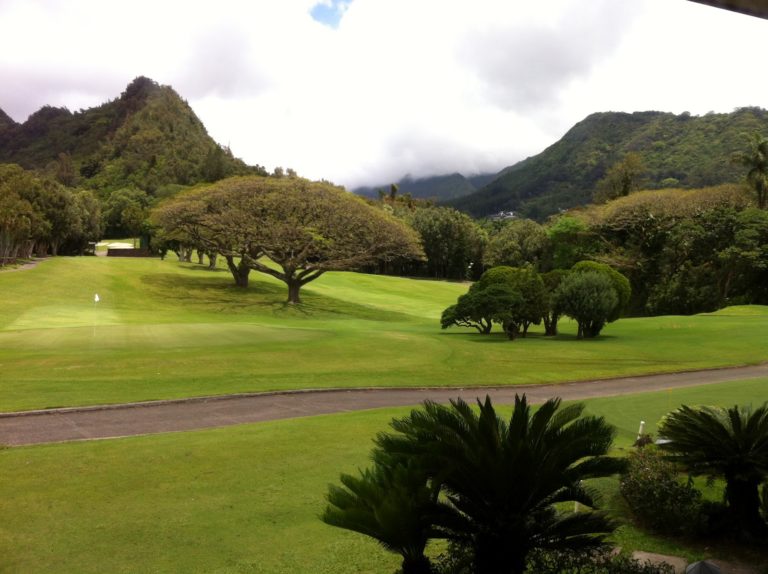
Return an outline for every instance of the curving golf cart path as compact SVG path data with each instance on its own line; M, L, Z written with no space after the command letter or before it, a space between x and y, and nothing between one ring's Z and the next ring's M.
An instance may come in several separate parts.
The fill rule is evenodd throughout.
M488 394L497 403L513 402L516 393L526 393L531 402L541 402L555 395L568 400L641 393L762 377L768 377L768 362L758 365L567 383L497 387L437 388L380 388L313 390L227 395L163 401L5 413L0 413L0 445L13 446L79 440L87 440L218 427L240 424L377 408L415 405L427 399L443 402L458 396L470 401Z

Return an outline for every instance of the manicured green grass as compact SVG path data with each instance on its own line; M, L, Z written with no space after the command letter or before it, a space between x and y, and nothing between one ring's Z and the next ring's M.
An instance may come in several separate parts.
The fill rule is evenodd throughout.
M768 312L762 307L731 309L712 315L621 320L608 326L599 340L576 341L574 322L562 321L562 337L544 338L535 326L529 339L510 342L500 332L485 337L467 329L439 330L439 314L468 288L466 284L331 272L304 288L301 307L285 306L285 287L274 280L252 273L252 285L245 292L233 286L228 272L167 260L90 257L48 259L32 270L0 274L0 411L172 398L238 392L306 388L389 386L501 385L572 380L755 363L768 359Z
M328 482L336 482L340 472L351 472L368 464L367 457L375 432L386 429L391 417L404 415L409 409L378 410L256 424L212 430L121 439L14 448L0 451L0 572L48 573L129 572L158 572L390 574L399 562L365 537L324 525L319 519ZM732 404L764 401L767 379L587 401L589 412L603 415L619 428L617 447L621 453L632 443L640 419L646 420L651 431L664 413L682 403ZM714 555L725 558L721 551L689 547L624 526L614 540L626 550L641 549L698 558ZM600 485L609 506L615 507L616 480ZM501 408L506 417L512 409Z

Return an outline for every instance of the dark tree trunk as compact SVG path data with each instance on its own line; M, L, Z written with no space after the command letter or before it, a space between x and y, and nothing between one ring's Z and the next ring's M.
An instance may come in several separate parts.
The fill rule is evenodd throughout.
M431 564L428 558L422 555L418 557L404 557L402 564L402 574L432 574L432 569Z
M197 250L198 264L203 265L204 263L204 254L201 250Z
M288 280L286 281L288 288L288 297L287 302L290 304L301 304L300 295L300 289L302 285L301 281L293 280Z
M513 322L507 322L503 324L503 328L506 334L510 340L515 340L519 334L519 328L517 324Z
M242 260L237 264L234 262L234 258L231 256L226 256L225 258L229 269L234 279L236 286L243 288L247 288L249 283L249 276L251 269L244 264Z
M499 540L494 542L478 540L475 547L475 574L524 574L526 567L526 560L527 550L521 546L512 546L506 541Z
M768 531L768 527L761 517L759 510L760 505L758 488L759 484L758 479L736 479L726 477L727 483L725 497L735 524L749 537L763 537Z
M213 252L212 253L208 253L209 263L208 268L212 270L216 268L217 260L217 253Z
M545 329L545 336L556 336L558 333L557 325L559 317L553 314L545 314L543 318L544 325Z

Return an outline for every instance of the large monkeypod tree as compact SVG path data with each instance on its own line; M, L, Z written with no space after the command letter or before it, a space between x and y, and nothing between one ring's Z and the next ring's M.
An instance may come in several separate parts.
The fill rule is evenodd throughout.
M185 214L194 216L183 227L200 242L209 242L216 251L239 261L239 265L273 276L288 285L288 303L300 303L300 288L330 270L353 270L381 260L425 258L417 234L403 222L334 185L294 177L284 178L250 176L224 179L209 187L194 200L201 202Z

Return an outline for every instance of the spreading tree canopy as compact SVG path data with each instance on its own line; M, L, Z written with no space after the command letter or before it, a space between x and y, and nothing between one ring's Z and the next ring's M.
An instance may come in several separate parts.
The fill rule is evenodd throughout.
M279 279L288 285L288 303L300 303L300 287L331 270L353 270L380 260L403 258L422 259L423 255L416 233L404 223L330 183L310 181L296 177L265 177L252 176L225 179L190 197L190 203L174 221L184 221L183 229L200 241L205 241L226 257L239 257L240 264Z

